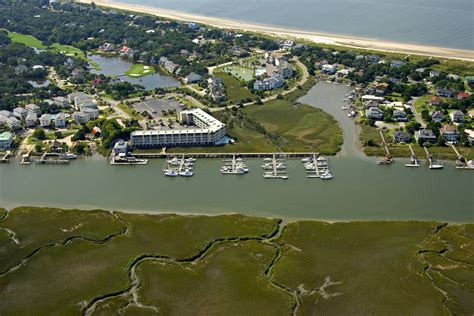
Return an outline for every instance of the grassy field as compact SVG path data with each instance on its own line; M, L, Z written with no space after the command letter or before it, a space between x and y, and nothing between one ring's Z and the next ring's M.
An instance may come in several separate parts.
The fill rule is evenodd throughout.
M3 315L36 314L80 315L87 311L92 315L139 315L160 313L174 315L231 315L330 314L415 314L419 315L456 314L469 314L473 307L474 287L474 225L451 225L428 222L376 222L328 223L312 221L294 222L281 227L279 220L232 215L204 216L149 215L25 207L12 210L0 223L0 255L4 269L0 274L0 309Z
M240 80L243 80L247 82L251 81L255 76L255 72L253 68L237 65L233 65L231 66L227 66L222 69L219 69L223 72L226 72L231 74L233 76Z
M22 44L40 49L46 49L47 47L39 40L36 37L28 35L8 31L8 35L13 42L21 43Z
M235 104L245 102L248 98L253 100L257 97L251 93L251 91L241 85L240 81L231 75L227 73L223 72L217 72L213 74L217 77L221 78L226 89L226 95L231 102Z
M141 77L155 73L155 68L151 66L147 66L142 64L134 64L130 69L125 72L125 73L128 77L135 78Z

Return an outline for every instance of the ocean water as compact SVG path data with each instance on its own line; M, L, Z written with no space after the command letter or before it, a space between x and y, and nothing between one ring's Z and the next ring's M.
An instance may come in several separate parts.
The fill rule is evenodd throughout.
M208 16L233 19L256 23L302 30L347 35L406 43L411 43L474 50L474 0L291 0L172 0L112 0L116 2L149 6Z

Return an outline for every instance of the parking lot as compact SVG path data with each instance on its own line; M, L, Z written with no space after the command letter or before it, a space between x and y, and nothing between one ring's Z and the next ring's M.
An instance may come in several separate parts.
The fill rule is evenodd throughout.
M153 117L154 120L158 120L166 115L162 112L164 111L168 112L171 110L179 111L183 110L184 106L179 101L174 98L171 99L165 98L161 99L152 99L137 103L133 105L135 110L141 113L146 112Z

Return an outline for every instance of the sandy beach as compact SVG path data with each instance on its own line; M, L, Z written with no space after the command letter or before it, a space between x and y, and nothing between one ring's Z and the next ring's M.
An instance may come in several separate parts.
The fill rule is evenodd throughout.
M253 32L271 35L284 38L292 38L312 41L316 43L322 43L357 48L388 52L422 55L437 57L450 58L470 61L474 61L474 51L422 45L401 43L341 35L337 35L308 31L296 30L233 20L205 16L146 6L126 4L105 0L95 0L94 3L99 6L155 15L164 18L174 20L200 23L219 28ZM76 2L87 3L91 3L91 0L76 0Z

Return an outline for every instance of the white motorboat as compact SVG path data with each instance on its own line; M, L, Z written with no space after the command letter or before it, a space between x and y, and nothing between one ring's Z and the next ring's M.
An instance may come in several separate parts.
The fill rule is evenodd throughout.
M191 170L187 169L181 172L179 172L179 176L186 177L191 177L193 176L193 172Z
M71 153L66 153L65 156L66 159L71 160L77 159L79 157L75 154Z
M288 178L288 176L284 175L267 174L266 174L265 174L262 176L266 179L282 179L287 180Z
M168 177L177 177L179 175L177 171L175 170L164 170L164 175Z
M169 160L167 160L167 164L168 163L171 165L175 165L175 166L180 164L182 162L177 158L175 157Z
M437 170L439 169L443 169L444 167L443 165L435 163L436 164L431 164L429 167L429 169Z
M313 162L313 159L309 157L305 157L307 158L303 158L301 159L303 163L309 163Z
M113 157L110 163L110 164L117 165L146 165L148 161L149 160L143 159L138 159L132 156L128 156L124 153L122 153L115 156Z
M196 159L192 157L188 157L190 158L186 158L185 161L185 162L189 163L193 163L196 162Z
M324 180L328 180L334 178L334 176L331 172L327 171L323 173L320 176L321 179Z

